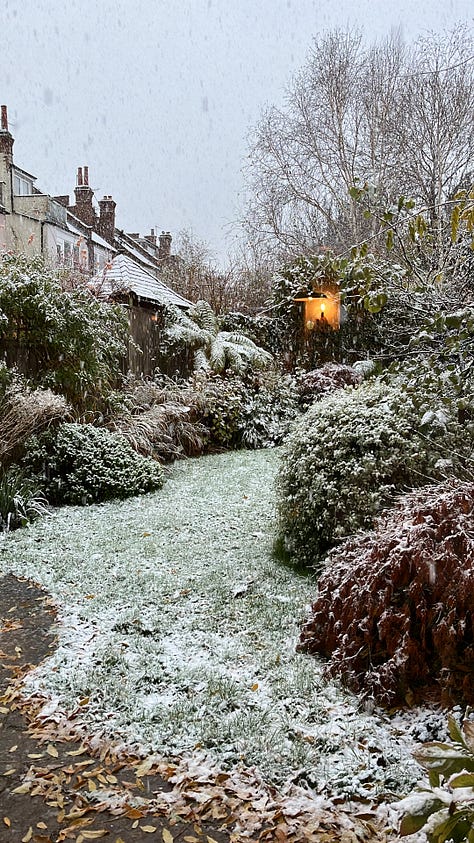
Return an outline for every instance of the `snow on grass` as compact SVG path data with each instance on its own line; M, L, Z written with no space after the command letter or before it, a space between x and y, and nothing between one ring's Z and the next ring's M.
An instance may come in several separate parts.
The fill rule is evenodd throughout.
M26 690L46 693L67 710L76 709L79 701L89 698L82 715L91 731L100 731L145 751L173 757L205 752L227 769L237 764L255 767L264 777L279 784L293 778L323 792L373 796L390 791L402 791L419 775L410 755L403 724L392 724L386 716L361 711L357 699L321 679L321 665L316 659L295 652L299 623L315 593L315 583L272 559L275 522L273 482L279 456L278 451L226 453L177 464L163 490L143 497L85 508L68 507L5 538L0 545L0 569L31 578L50 591L62 609L59 647L27 681Z

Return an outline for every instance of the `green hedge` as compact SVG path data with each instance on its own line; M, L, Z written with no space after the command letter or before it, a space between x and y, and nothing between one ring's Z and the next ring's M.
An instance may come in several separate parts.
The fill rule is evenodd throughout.
M28 443L26 455L23 461L24 468L41 483L49 502L53 504L88 504L116 498L122 498L151 491L163 485L163 469L154 460L138 455L124 438L105 429L86 424L67 423L60 426L57 431L30 438Z

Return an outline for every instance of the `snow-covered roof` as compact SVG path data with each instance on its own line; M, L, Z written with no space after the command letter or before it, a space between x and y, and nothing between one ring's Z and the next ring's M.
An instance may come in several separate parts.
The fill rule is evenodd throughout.
M92 281L100 285L102 291L109 295L126 292L132 292L140 299L161 305L170 304L182 308L191 308L191 302L187 300L171 289L150 272L140 266L125 254L118 253L110 262L100 274L95 276Z

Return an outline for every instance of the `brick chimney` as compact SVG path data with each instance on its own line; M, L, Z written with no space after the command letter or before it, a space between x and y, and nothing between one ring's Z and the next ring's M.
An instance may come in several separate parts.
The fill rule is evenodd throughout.
M99 212L98 231L105 240L111 244L114 244L115 230L115 212L116 204L112 197L113 196L104 196L102 200L99 201Z
M4 154L7 165L11 165L13 161L13 149L14 139L9 131L8 124L7 105L1 105L0 130L0 154Z
M151 245L154 247L158 246L157 245L157 237L153 228L151 231L149 235L145 235L144 239Z
M79 167L77 173L77 185L74 191L76 202L75 207L72 209L76 216L80 219L87 225L94 227L96 223L96 215L92 204L93 196L93 190L89 187L88 171L88 167Z
M158 259L166 259L170 257L171 253L171 246L172 238L170 232L163 231L159 237L159 246Z

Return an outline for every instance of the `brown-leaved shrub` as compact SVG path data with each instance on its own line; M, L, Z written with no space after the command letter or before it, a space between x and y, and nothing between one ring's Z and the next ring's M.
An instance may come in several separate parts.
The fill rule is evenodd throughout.
M347 386L357 386L362 382L363 378L361 374L350 366L336 363L326 363L319 368L308 372L303 373L298 377L297 384L297 388L300 402L303 406L308 405L337 389Z
M447 706L455 702L474 703L474 632L472 615L474 603L474 484L451 480L442 484L427 486L400 499L397 507L379 518L375 530L357 535L346 541L331 553L319 582L319 592L309 617L302 627L300 650L330 658L326 673L338 677L354 691L361 692L382 704L438 699Z

